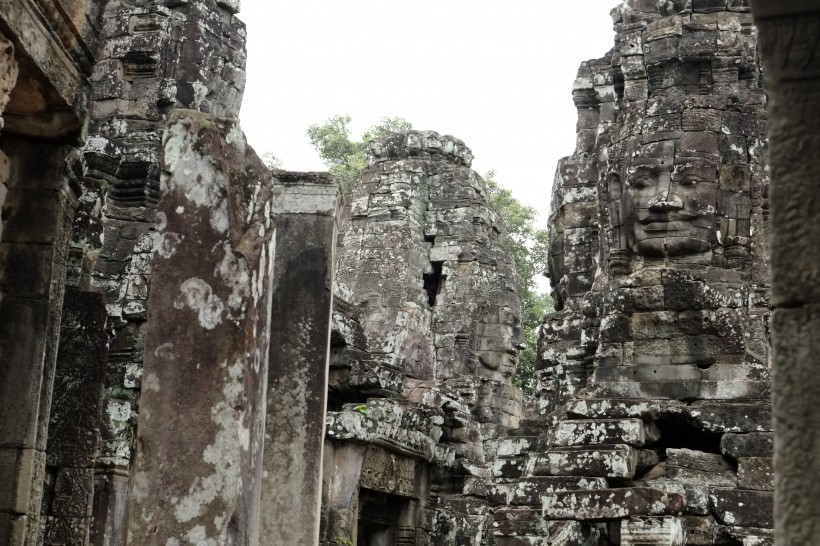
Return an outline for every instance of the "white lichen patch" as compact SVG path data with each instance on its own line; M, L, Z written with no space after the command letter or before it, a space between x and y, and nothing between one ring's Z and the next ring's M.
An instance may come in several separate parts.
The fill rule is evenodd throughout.
M229 226L228 212L225 191L224 175L213 159L202 155L195 150L196 138L183 123L176 123L167 129L165 137L164 160L170 174L164 173L162 177L163 190L171 191L177 189L182 191L186 199L192 202L198 207L206 207L209 211L211 227L219 233L227 233Z
M156 251L158 255L166 259L172 258L175 253L177 248L183 239L178 233L165 232L158 239Z
M202 453L202 461L213 467L213 473L195 480L187 495L176 501L173 514L179 523L195 522L195 526L186 531L185 540L192 545L217 545L225 543L226 526L232 510L241 494L241 453L248 450L250 445L250 429L244 425L245 412L239 408L245 408L244 361L238 360L231 365L224 361L221 366L225 371L225 383L222 390L223 397L211 408L211 421L217 425L216 437L213 443L205 447ZM210 509L218 513L212 516L216 531L212 534L198 520Z
M201 279L197 278L191 278L180 284L180 296L174 301L174 307L178 309L182 309L186 307L197 312L200 325L207 330L211 330L221 323L224 309L224 305L220 298L214 294L211 286Z
M243 319L246 305L249 296L251 276L248 270L246 261L234 253L230 243L226 241L222 244L223 258L217 265L214 272L215 278L221 278L230 289L231 293L228 297L227 304L230 317L235 320Z

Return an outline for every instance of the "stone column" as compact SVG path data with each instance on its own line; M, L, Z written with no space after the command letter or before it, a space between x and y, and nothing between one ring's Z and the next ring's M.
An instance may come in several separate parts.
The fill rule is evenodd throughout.
M3 150L9 157L6 168L8 189L3 204L3 231L0 237L0 339L0 496L0 544L23 544L27 540L37 541L45 465L45 451L63 297L66 258L72 221L79 189L66 178L67 147L8 136L3 138Z
M274 200L274 210L278 226L276 246L275 283L272 315L270 368L268 386L260 544L271 545L317 544L319 540L319 518L322 483L322 449L324 438L335 245L338 224L339 188L328 175L316 173L276 173L281 185Z
M775 479L775 542L780 546L795 546L814 543L820 532L820 498L816 493L820 485L820 414L815 403L820 389L820 367L817 362L820 343L820 231L820 185L817 180L820 167L820 4L811 0L752 0L753 11L758 27L768 93L771 179L772 248L772 303L775 309L772 322L774 375Z
M237 122L187 109L173 112L163 137L162 182L145 337L145 352L135 466L130 486L126 543L134 546L194 544L256 545L268 352L274 240L270 174L246 142Z

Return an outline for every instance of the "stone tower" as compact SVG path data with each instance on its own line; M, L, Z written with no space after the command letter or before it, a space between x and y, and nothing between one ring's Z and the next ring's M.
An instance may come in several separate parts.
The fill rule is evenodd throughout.
M337 295L329 399L328 437L325 462L325 540L331 544L334 537L364 541L393 535L400 544L443 544L467 536L480 537L487 531L486 511L465 504L459 484L468 473L463 468L493 461L499 437L510 427L517 427L522 403L522 393L510 384L519 356L521 306L512 258L501 242L502 224L489 203L488 191L483 179L470 169L473 154L460 140L430 131L410 131L370 144L370 166L351 190L339 240L336 288Z
M579 119L575 154L559 162L552 198L549 272L557 311L545 318L540 347L536 412L542 433L517 455L523 463L522 478L500 479L496 487L508 493L495 515L499 544L771 544L771 424L768 338L769 282L765 96L753 22L746 2L625 1L612 12L616 33L614 49L603 58L582 63L572 91Z

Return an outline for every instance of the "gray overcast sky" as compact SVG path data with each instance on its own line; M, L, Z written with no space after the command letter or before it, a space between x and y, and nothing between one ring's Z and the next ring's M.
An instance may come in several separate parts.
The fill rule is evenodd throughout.
M495 169L498 182L512 189L518 199L537 208L545 224L556 160L573 152L576 115L570 93L579 62L603 56L613 45L610 11L618 0L510 0L506 2L421 0L399 3L370 0L298 0L284 1L244 0L240 17L248 26L248 79L240 120L251 144L259 153L274 152L289 170L325 170L305 134L307 127L340 113L352 115L354 138L385 116L403 116L419 129L430 129L460 137L473 150L477 172Z

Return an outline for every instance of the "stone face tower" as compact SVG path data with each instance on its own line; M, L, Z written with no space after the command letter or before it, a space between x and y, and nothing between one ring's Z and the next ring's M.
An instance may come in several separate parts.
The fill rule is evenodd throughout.
M561 161L554 186L550 274L559 311L546 322L542 384L545 409L552 409L578 391L592 372L601 393L683 399L763 397L768 384L755 384L761 374L752 370L768 362L764 325L767 314L768 274L764 96L761 73L755 51L755 34L748 8L705 6L686 11L683 3L625 3L613 12L617 29L616 47L606 58L582 64L573 92L579 115L578 146L574 155ZM614 369L631 366L632 380ZM677 386L659 387L660 380L675 382Z
M524 458L524 479L500 480L496 488L511 491L496 514L500 544L541 544L545 533L553 540L565 535L579 544L771 544L771 429L769 359L766 327L769 314L768 229L765 98L752 18L746 2L626 1L612 12L616 33L614 49L603 58L583 63L572 90L579 117L576 153L560 162L552 194L550 271L557 311L546 317L540 347L537 409L549 431ZM518 492L528 490L540 493L538 502Z
M373 359L397 368L408 377L419 380L447 380L471 375L507 383L517 364L521 307L516 291L515 270L510 256L499 243L500 231L498 214L489 206L487 190L483 180L470 168L472 153L460 140L433 132L412 132L371 144L372 165L350 194L350 221L342 235L337 282L352 292L351 303L360 308L360 317Z
M352 189L339 240L336 286L335 344L331 365L324 512L327 544L336 536L365 543L383 536L396 536L401 544L444 544L473 537L472 543L487 532L487 510L464 504L459 485L471 465L491 464L496 454L497 440L510 427L517 427L522 403L522 393L510 384L519 357L521 306L512 258L501 242L502 227L482 178L470 169L472 154L462 141L430 131L409 131L370 145L370 166ZM478 499L470 499L480 507L487 504Z

